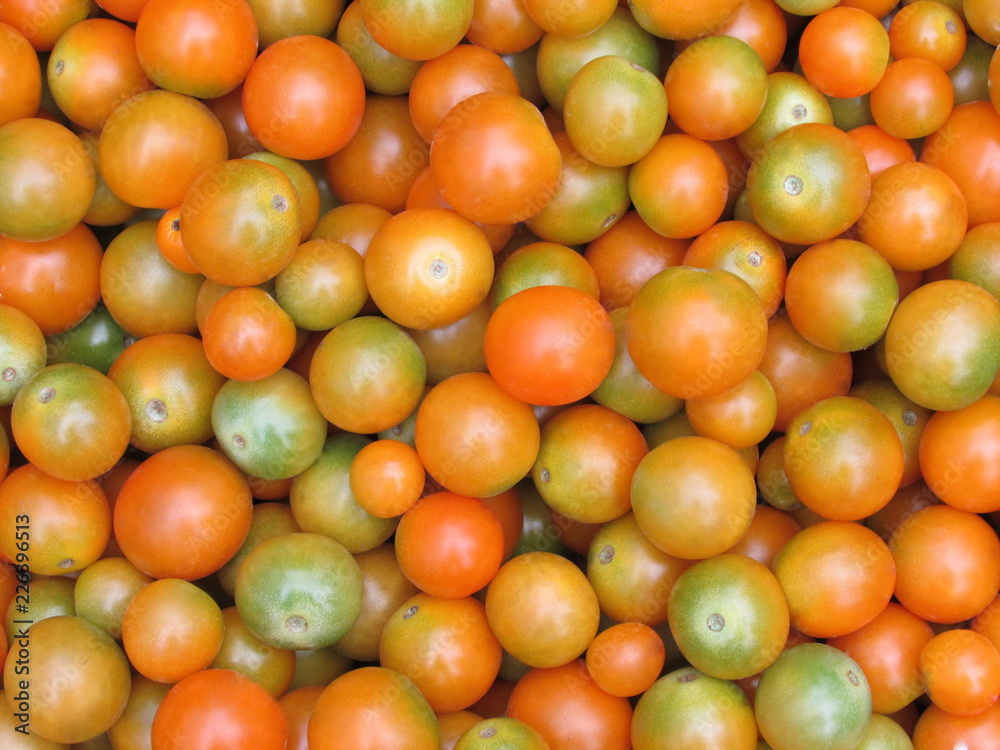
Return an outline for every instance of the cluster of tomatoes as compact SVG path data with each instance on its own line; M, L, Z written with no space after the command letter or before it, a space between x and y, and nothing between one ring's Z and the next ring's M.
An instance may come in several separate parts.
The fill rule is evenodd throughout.
M545 750L995 750L1000 733L1000 0L352 0L2 0L0 10L0 606L4 619L0 747L183 750Z

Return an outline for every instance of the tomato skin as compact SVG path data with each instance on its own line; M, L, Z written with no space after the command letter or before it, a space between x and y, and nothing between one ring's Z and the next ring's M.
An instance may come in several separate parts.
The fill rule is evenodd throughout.
M234 597L237 609L246 626L262 641L278 648L291 649L321 648L331 645L347 632L360 615L363 595L363 582L359 566L343 545L323 535L298 532L273 537L261 543L248 554L237 576Z
M49 58L47 76L52 95L60 110L75 123L84 128L99 131L115 108L130 96L155 87L154 83L148 79L140 64L135 47L135 32L124 24L107 18L81 20L59 38Z
M935 705L953 714L962 715L974 715L980 713L995 704L1000 696L1000 653L984 634L961 628L937 634L925 645L920 655L919 666L927 694Z
M137 23L135 39L139 60L147 74L159 87L204 99L219 97L234 89L244 78L257 54L258 40L257 24L251 7L244 0L230 0L210 7L197 0L147 0Z
M522 97L506 93L484 92L465 99L450 110L441 121L431 143L430 162L444 197L460 214L473 221L495 224L509 224L527 219L535 215L551 201L558 188L562 156L539 111Z
M45 336L62 333L71 329L83 320L95 307L101 296L99 275L102 262L102 254L100 242L86 225L78 224L61 236L44 242L23 242L0 236L0 302L23 311L34 321Z
M885 339L885 357L888 373L902 393L920 405L934 410L953 410L967 407L987 393L1000 364L1000 302L983 288L968 282L946 279L924 285L907 296L896 309L887 329Z
M493 254L486 235L471 222L454 212L439 208L408 209L388 220L373 236L364 260L365 280L372 300L387 317L402 326L422 330L450 325L468 314L487 297L494 272Z
M126 705L131 685L128 662L119 645L95 625L77 616L58 616L40 620L30 627L30 640L26 637L20 640L20 648L14 647L8 653L4 668L8 710L29 713L23 721L30 723L30 733L50 746L85 741L106 731L120 716ZM17 660L25 644L30 644L30 686L33 692L26 708L24 703L18 701L15 686L24 685L25 675L18 672Z
M489 627L483 605L476 599L469 597L444 599L421 593L404 602L388 620L383 629L379 653L380 663L411 678L437 714L449 713L467 708L483 697L496 678L501 664L502 649Z
M154 90L137 94L115 109L105 124L98 147L98 162L100 170L110 188L119 198L134 206L169 209L180 204L188 188L206 168L226 159L228 151L225 131L207 106L192 97L165 90Z
M212 425L223 451L236 465L249 474L267 480L290 479L306 469L320 456L328 426L315 403L305 380L290 370L280 369L265 378L250 382L230 380L218 391L212 407Z
M144 452L153 453L173 445L204 443L212 438L211 407L214 398L226 379L213 369L205 355L201 342L193 337L180 334L163 334L142 339L120 354L107 375L120 389L128 402L132 418L132 444Z
M885 543L872 531L859 524L841 521L821 521L800 531L786 543L778 553L772 567L788 602L792 627L809 636L820 638L836 637L855 631L869 623L883 611L892 596L896 570L893 558Z
M279 40L264 50L251 66L244 81L243 108L250 131L266 149L294 159L319 159L329 156L344 147L358 129L365 106L364 83L357 66L347 53L333 41L309 35L297 35Z
M219 453L201 446L184 445L165 449L142 463L125 481L114 508L114 525L116 537L125 555L140 570L157 578L181 578L191 580L201 578L221 568L239 549L249 530L252 517L252 500L247 482L236 468Z
M870 92L878 83L887 68L890 49L889 35L876 16L857 8L841 7L824 11L811 20L804 31L799 46L799 60L806 78L825 95L840 98L854 98Z
M218 604L204 591L188 581L167 578L152 582L137 592L125 609L122 622L122 644L130 662L141 675L160 682L175 683L189 675L207 668L214 661L223 640L224 620Z
M350 489L350 468L355 456L370 441L364 436L346 432L332 435L328 438L318 459L292 480L289 500L294 519L302 531L326 535L342 544L354 555L377 548L392 535L398 524L398 518L382 519L371 515L359 506Z
M34 49L21 32L6 23L0 23L0 77L0 87L5 93L5 107L0 119L0 125L18 119L35 116L40 103L42 90L40 65Z
M42 471L57 478L72 481L84 481L96 478L115 465L125 452L131 430L131 417L124 397L112 381L95 370L82 365L64 364L49 366L39 371L22 387L14 401L11 416L12 435L21 452Z
M82 220L89 208L96 189L96 175L93 163L79 138L61 124L28 116L0 126L0 191L6 196L5 209L0 216L0 233L15 240L30 242L52 240L69 232Z
M939 168L954 180L966 199L968 206L970 228L988 222L1000 221L1000 150L1000 112L989 101L973 101L954 108L945 123L925 139L919 161Z
M872 714L871 692L864 674L851 658L833 647L817 643L804 643L785 651L762 676L756 693L755 711L761 733L766 741L776 750L798 747L823 747L832 750L850 750L855 747L867 728Z
M871 178L865 157L859 146L846 134L834 126L821 123L805 123L788 129L775 137L764 152L751 165L747 178L747 196L751 212L762 228L778 240L798 244L812 244L833 238L853 225L865 210L871 191Z
M530 670L515 686L508 704L508 716L524 722L540 733L552 750L626 750L630 745L630 724L633 713L628 699L611 695L599 688L590 675L583 660L574 660L560 667Z
M168 262L159 250L156 241L157 222L141 221L124 229L111 241L103 256L100 269L100 286L104 304L116 322L132 336L137 338L166 333L194 334L197 330L197 300L205 279L199 275L182 272Z
M0 518L5 527L20 530L25 517L30 518L30 570L36 576L60 575L85 569L101 556L111 532L111 518L106 496L95 481L70 482L49 477L30 463L13 470L0 485ZM7 559L16 560L20 550L18 536L11 532L0 546L0 550Z
M560 286L530 287L511 296L498 306L487 325L485 337L485 354L490 373L502 388L519 400L536 405L558 405L570 403L588 395L601 383L609 371L614 357L614 330L607 313L595 298L577 289Z
M578 568L565 558L550 552L534 551L513 558L502 566L493 579L486 595L486 613L492 630L508 653L532 667L553 668L570 664L584 652L597 633L600 616L598 598L588 580Z
M995 531L982 517L942 504L926 506L912 514L893 531L888 544L896 564L895 597L910 611L932 623L957 623L975 616L987 607L1000 589L1000 542Z
M270 295L255 287L244 287L227 293L212 308L202 328L204 352L212 366L223 376L242 381L260 380L274 374L285 365L292 354L296 343L296 329L292 320Z
M346 321L327 333L317 348L310 365L309 380L312 395L323 416L340 429L361 434L369 434L390 428L405 419L419 403L426 380L426 364L418 347L398 325L385 318L373 316L359 316Z
M727 391L746 379L762 360L767 337L767 322L761 300L747 283L726 271L675 267L662 271L644 285L633 300L626 321L626 339L629 353L640 373L659 389L678 398L706 398Z
M308 745L314 750L440 750L440 732L433 710L410 679L396 671L381 667L363 667L348 672L329 683L318 699L308 723Z
M151 733L152 748L156 750L178 750L182 747L211 747L220 750L232 750L252 746L261 750L282 750L286 745L288 734L287 720L276 700L261 686L242 673L223 669L208 669L193 674L175 684L163 699L152 722Z
M741 40L725 35L718 35L697 40L678 55L668 69L664 81L670 117L684 132L701 139L715 141L734 137L748 129L762 112L768 95L768 80L764 64L753 48Z
M656 0L629 0L628 5L639 24L651 33L667 39L691 39L715 32L717 27L732 18L741 4L738 0L710 0L706 3L695 0L679 0L669 4L661 3Z
M824 399L802 411L789 423L783 453L783 465L792 489L805 505L830 520L853 521L865 518L883 508L899 488L904 468L904 455L901 442L891 422L874 406L860 399L847 396Z
M408 579L423 591L436 597L455 598L469 596L484 587L495 575L503 559L503 530L494 513L483 501L449 492L438 492L424 497L402 516L396 532L395 550L401 569Z
M716 747L728 750L754 750L757 746L757 731L752 708L744 693L732 682L706 675L691 667L687 667L670 672L658 680L638 701L631 722L633 749L638 750L668 750L674 741L680 742L682 747Z
M676 133L663 136L635 163L629 174L629 192L640 216L653 230L667 238L683 239L693 237L706 231L718 220L726 206L729 184L725 166L718 154L704 141L685 133Z
M991 750L997 746L996 739L1000 734L1000 703L996 703L981 713L970 716L958 716L947 712L934 705L929 706L919 717L913 735L914 747L923 750L952 750L957 747L984 748Z
M280 169L261 160L237 159L214 165L198 176L184 196L180 213L181 237L186 254L199 271L212 280L231 286L251 286L265 282L277 275L291 259L299 243L302 226L302 207L293 183Z
M632 480L632 504L639 527L654 544L669 555L690 560L709 558L727 550L743 536L749 526L756 507L756 488L752 473L736 451L714 440L696 436L675 438L657 446L644 457L634 472Z
M720 679L737 680L749 677L767 668L782 651L789 634L788 607L778 579L762 564L743 555L724 554L696 563L682 574L671 591L668 604L670 628L679 649L691 664L706 674Z
M927 484L935 494L952 507L975 513L989 513L1000 510L1000 425L1000 397L989 394L963 409L933 413L920 440L920 467Z

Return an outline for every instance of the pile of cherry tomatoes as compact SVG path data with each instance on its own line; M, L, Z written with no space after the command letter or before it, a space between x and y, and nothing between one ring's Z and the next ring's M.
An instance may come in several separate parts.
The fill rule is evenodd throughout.
M1000 0L352 0L73 0L0 1L0 592L2 680L0 747L183 750L768 750L996 750L1000 734Z

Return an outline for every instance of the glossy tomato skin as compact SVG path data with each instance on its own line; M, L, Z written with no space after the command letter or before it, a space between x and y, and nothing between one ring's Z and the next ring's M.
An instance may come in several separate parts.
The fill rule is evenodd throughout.
M871 693L866 678L856 662L833 647L816 643L803 643L784 652L762 676L756 693L755 712L762 735L775 750L785 750L805 741L809 746L843 750L855 747L867 728L872 714Z
M203 443L212 438L211 406L215 396L226 380L211 367L200 342L193 337L180 334L162 334L140 340L116 359L109 372L110 379L117 384L128 402L132 420L131 443L141 450L151 453L173 445Z
M633 301L626 320L626 339L629 352L638 370L656 387L679 398L694 398L714 396L729 390L747 378L760 362L767 340L767 321L761 301L747 283L728 272L683 267L665 269L644 285Z
M440 492L425 496L403 515L396 533L396 554L402 571L418 588L434 596L455 598L472 595L492 580L503 559L503 530L494 513L483 501L449 492Z
M893 531L888 543L896 565L897 574L894 594L898 601L915 614L932 623L956 623L975 616L989 605L1000 586L1000 542L994 529L980 516L942 504L935 504L916 510Z
M119 198L134 206L169 209L180 204L186 191L205 169L226 159L228 148L225 131L210 109L195 98L165 90L154 90L141 93L129 99L113 111L104 126L98 148L98 165L108 186Z
M250 6L246 2L230 0L210 8L196 0L147 0L137 24L135 39L139 60L147 74L159 87L204 99L222 96L240 84L256 57L258 44L257 24Z
M683 573L671 591L668 607L671 632L682 654L697 668L714 678L735 680L750 677L768 667L782 651L789 634L788 608L777 578L760 563L742 555L724 554L697 563Z
M57 123L33 117L27 117L0 125L0 188L9 199L0 220L0 233L16 240L31 242L55 239L69 231L83 219L93 198L96 186L95 168L79 138L68 129ZM59 190L52 189L58 183Z
M247 556L237 576L235 591L236 606L243 621L254 634L266 643L279 648L302 649L328 647L346 633L358 618L363 598L363 583L359 566L344 546L326 536L306 533L292 533L274 537L261 543Z
M433 711L410 679L396 671L380 667L363 667L351 671L329 683L317 701L308 725L309 747L318 750L437 750L440 746L440 731Z
M299 242L302 229L302 207L293 183L279 168L258 160L236 159L214 165L200 174L184 195L180 215L181 237L185 251L196 268L208 278L230 286L251 286L265 282L277 275L289 262Z
M131 687L128 662L119 645L97 626L76 616L55 616L38 622L30 628L30 634L14 644L7 656L4 670L7 702L11 710L26 712L31 734L51 743L83 742L106 731L118 719L125 707ZM11 686L24 685L24 675L17 672L17 661L25 651L30 653L30 688L36 691L25 702Z
M988 101L973 101L954 108L944 124L926 139L920 157L921 162L937 167L946 173L955 181L968 203L970 227L1000 219L997 197L1000 185L1000 112Z
M141 464L126 480L119 494L114 513L115 534L124 553L137 568L157 578L173 577L195 580L216 571L237 552L246 537L252 517L252 500L247 482L236 468L218 452L201 446L183 445L164 449Z
M630 726L633 714L629 700L605 692L595 683L582 659L577 659L559 667L530 670L515 686L508 704L508 716L522 721L537 730L553 750L624 750L630 746Z
M465 709L483 697L496 678L501 665L502 648L489 627L483 604L471 597L445 599L422 594L418 594L402 604L386 623L381 638L379 657L382 665L410 677L435 711L439 714Z
M606 312L593 297L576 289L560 286L541 286L523 290L505 300L494 312L486 328L485 349L487 365L498 384L513 396L527 403L542 405L558 405L570 403L586 396L598 386L610 370L614 355L614 330Z
M461 373L441 382L427 394L417 411L415 425L415 445L418 455L431 477L447 489L473 497L489 497L509 489L528 474L537 457L540 439L538 422L530 406L510 395L487 373Z
M122 23L109 19L94 19L81 20L60 37L52 51L48 65L48 81L54 99L60 110L75 123L85 128L99 131L115 108L127 98L142 91L154 88L153 82L148 79L140 64L135 47L135 31Z
M151 679L173 683L208 667L217 655L223 638L224 622L219 606L207 593L190 582L178 579L168 578L153 582L142 588L131 600L125 610L122 622L122 642L127 656L138 672ZM181 645L169 648L173 642Z
M315 403L305 380L290 370L281 369L269 376L253 382L229 381L218 391L212 407L212 424L223 451L238 466L251 475L265 479L289 479L307 469L320 455L326 435L326 423Z
M302 531L323 534L341 543L353 554L369 551L379 546L393 534L399 522L398 518L379 518L368 513L359 505L350 489L350 469L354 458L370 441L365 436L349 433L340 433L328 438L318 459L308 468L291 480L290 505L296 522Z
M369 434L390 428L407 417L419 403L426 381L426 365L419 348L400 326L383 317L361 316L345 321L325 335L316 350L309 368L309 384L315 404L326 419L340 429L361 434Z
M346 52L333 41L310 35L296 35L279 40L267 48L251 65L243 86L243 108L250 131L266 149L294 159L320 159L338 151L352 138L360 123L365 101L364 83L357 66Z
M599 604L595 593L587 578L567 559L550 552L535 551L515 557L503 566L492 581L486 597L486 613L492 630L507 651L527 665L542 668L553 668L570 663L582 654L596 635L600 616Z
M73 481L84 481L96 478L112 467L124 454L131 430L131 419L125 398L111 380L97 371L82 365L65 364L50 366L36 373L19 391L12 410L12 430L14 439L23 454L40 469L57 478Z
M470 220L496 224L512 223L532 217L550 202L558 186L562 156L539 111L523 98L513 94L484 92L459 102L442 120L431 144L430 161L445 198L458 212Z
M199 275L181 272L164 258L156 243L156 221L140 221L121 231L109 244L101 261L100 282L103 302L116 322L131 335L137 338L164 333L193 334L197 329L196 303L204 278Z
M778 240L799 244L812 244L835 237L856 222L865 210L871 190L871 178L864 155L855 142L834 126L821 123L806 123L790 128L774 138L765 152L751 164L747 179L747 196L751 212L761 227Z
M0 124L5 124L13 120L32 116L37 112L42 93L40 64L31 43L13 26L3 23L0 28L0 57L3 61L4 71L2 85L9 98L4 114L0 118Z
M712 439L692 435L669 440L650 451L639 463L632 477L632 504L638 525L654 544L669 555L690 560L706 559L725 551L739 540L748 529L756 507L756 488L752 473L736 451Z
M978 400L988 391L1000 363L1000 302L978 285L957 280L946 279L925 284L902 301L890 321L885 338L885 354L888 373L903 394L922 406L937 410L961 409Z
M660 678L642 696L636 706L631 725L633 747L637 750L663 750L671 746L663 740L668 737L690 742L692 747L723 747L735 750L752 750L756 747L757 735L752 706L742 691L732 682L709 676L691 667L672 671Z
M287 721L277 701L268 694L265 689L241 673L230 670L209 669L195 673L175 684L163 699L153 721L151 735L153 748L168 750L184 747L212 747L228 750L250 746L266 750L280 750L286 746L288 732Z

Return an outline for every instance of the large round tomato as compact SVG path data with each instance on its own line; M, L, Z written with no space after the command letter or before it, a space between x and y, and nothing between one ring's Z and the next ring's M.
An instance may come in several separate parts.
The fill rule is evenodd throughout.
M192 580L201 578L217 570L233 556L243 543L249 529L252 515L252 502L247 482L237 469L219 453L203 446L184 445L165 449L143 462L125 481L114 508L114 525L116 537L124 553L137 568L157 578L182 578Z
M835 237L856 222L865 210L871 189L871 178L863 152L852 139L834 126L820 123L808 123L792 127L775 137L763 154L753 161L748 174L746 194L751 212L762 228L781 241L802 244L812 244Z
M571 287L549 285L527 288L504 300L493 313L485 332L485 356L490 372L498 384L514 397L528 403L540 405L557 405L570 403L586 396L598 386L609 372L614 356L614 330L607 313L594 297Z
M470 220L496 224L514 223L534 216L551 201L559 185L561 158L559 150L540 113L528 101L515 94L484 92L464 100L451 109L441 121L432 141L430 160L444 197L458 212Z
M676 267L663 270L644 285L633 300L626 321L626 337L628 350L639 372L660 390L679 398L704 398L728 391L746 379L761 361L767 338L767 321L760 298L746 282L726 271Z
M284 38L269 46L252 64L246 76L243 89L243 107L250 132L268 149L293 159L317 159L326 157L339 150L351 139L360 124L365 102L364 83L357 66L344 49L326 38L304 34Z
M0 127L0 193L6 196L4 210L0 216L0 233L16 240L32 242L55 239L68 232L81 221L89 209L96 187L95 167L78 136L60 124L46 120L29 117L12 121Z
M329 646L345 634L356 621L361 610L363 583L359 566L343 545L323 535L306 533L290 533L271 538L258 545L245 559L236 579L235 602L240 615L247 627L263 641L279 648L303 649Z

